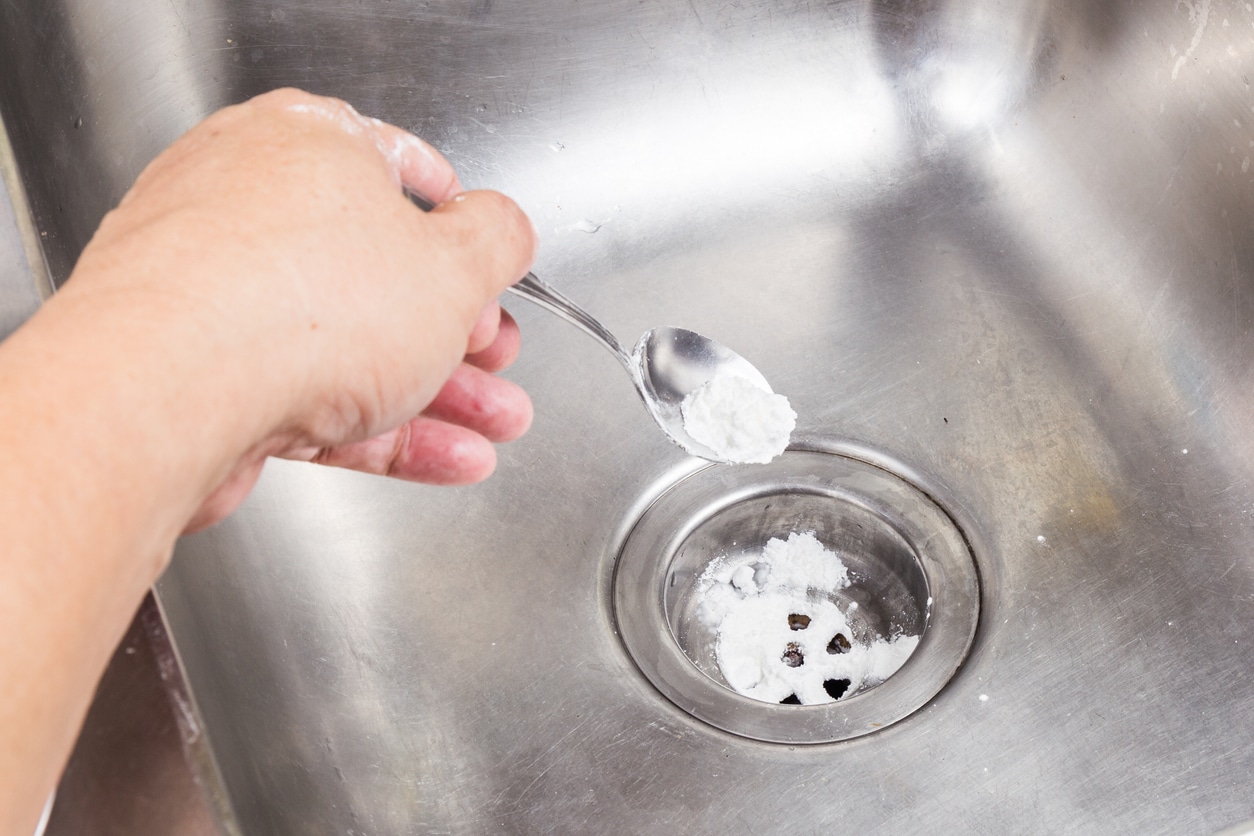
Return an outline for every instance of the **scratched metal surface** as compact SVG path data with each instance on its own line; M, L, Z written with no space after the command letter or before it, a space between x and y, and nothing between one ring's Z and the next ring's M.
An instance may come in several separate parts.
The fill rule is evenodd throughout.
M379 2L13 0L0 7L0 98L54 277L62 279L96 223L153 153L212 108L285 83L333 94L427 136L459 166L469 184L508 191L533 215L543 239L537 272L582 301L627 340L654 324L685 325L734 346L794 401L803 435L868 446L909 465L957 517L975 544L985 592L980 631L966 667L929 706L892 728L846 744L793 749L736 740L685 718L644 683L615 638L608 601L613 542L638 501L684 459L650 424L613 360L559 321L515 304L527 347L511 376L531 389L538 412L533 433L503 450L498 476L479 488L438 491L286 463L271 466L252 500L232 521L186 542L158 589L241 830L250 833L811 831L1209 833L1254 815L1254 700L1246 683L1254 662L1254 524L1250 517L1254 448L1254 229L1254 10L1244 2L740 1Z
M32 269L28 261L26 250L27 244L18 223L18 215L10 195L10 183L16 189L16 167L3 125L0 123L0 340L4 339L36 310L40 301L39 287L32 277Z

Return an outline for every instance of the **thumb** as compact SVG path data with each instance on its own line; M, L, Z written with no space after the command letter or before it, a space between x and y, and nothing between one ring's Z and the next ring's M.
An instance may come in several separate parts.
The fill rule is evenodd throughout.
M442 240L455 243L451 255L457 262L458 274L474 279L481 294L479 310L520 278L531 268L536 253L536 235L530 220L514 202L500 193L489 191L472 191L458 194L435 207L424 220Z

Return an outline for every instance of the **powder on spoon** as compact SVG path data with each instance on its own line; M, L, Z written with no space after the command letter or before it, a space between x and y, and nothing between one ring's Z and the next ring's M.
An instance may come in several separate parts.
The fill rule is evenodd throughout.
M760 387L752 381L734 374L720 374L686 396L680 406L687 434L727 461L742 463L767 463L785 451L796 422L796 414L791 408L787 398Z

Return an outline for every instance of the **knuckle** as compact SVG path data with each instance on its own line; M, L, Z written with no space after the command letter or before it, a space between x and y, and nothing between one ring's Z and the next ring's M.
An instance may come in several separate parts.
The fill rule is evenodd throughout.
M491 191L467 192L467 197L479 205L483 224L483 234L491 238L496 245L495 249L500 269L507 274L504 278L515 281L527 270L534 259L536 247L536 238L533 226L524 212L513 200L498 192Z
M258 107L265 107L286 108L296 104L308 104L314 102L318 97L299 89L291 87L283 87L260 94L251 99L250 103Z
M535 239L529 220L512 200L496 192L477 191L462 193L438 207L421 221L426 234L421 239L444 253L460 287L458 295L466 304L466 335L487 303L525 273L534 257Z

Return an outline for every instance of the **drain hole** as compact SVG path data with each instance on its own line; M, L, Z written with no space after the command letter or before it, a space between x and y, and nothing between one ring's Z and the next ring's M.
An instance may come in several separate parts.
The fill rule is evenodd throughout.
M839 700L847 691L851 685L851 680L847 679L828 679L823 682L823 687L827 694L834 700Z
M835 655L847 653L851 648L851 644L848 638L841 633L837 633L828 644L826 649L828 654Z
M613 612L618 632L637 667L659 692L696 720L747 739L792 745L854 739L902 719L928 703L966 658L978 621L980 589L975 564L962 532L934 499L891 471L892 461L873 449L853 456L792 449L774 462L749 468L708 467L686 474L649 501L639 517L614 529L628 532L613 567ZM917 652L927 657L908 664Z

